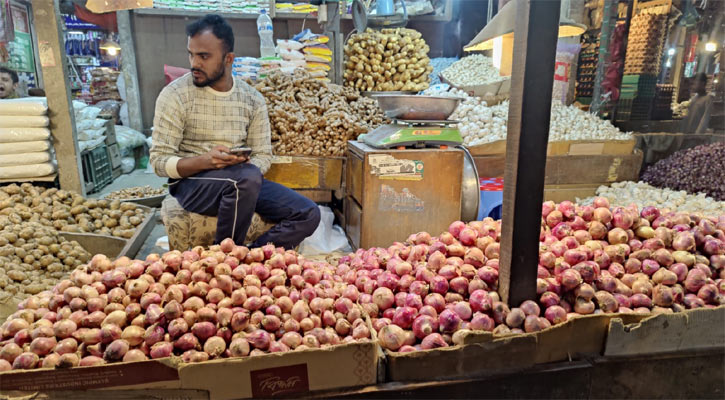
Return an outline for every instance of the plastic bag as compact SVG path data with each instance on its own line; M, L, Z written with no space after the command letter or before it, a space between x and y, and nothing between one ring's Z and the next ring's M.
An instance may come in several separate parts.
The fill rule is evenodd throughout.
M34 100L19 99L5 100L0 100L0 115L7 116L19 116L23 115L34 116L41 116L47 114L47 102L45 98L30 98Z
M132 157L123 157L121 161L121 167L122 173L127 174L132 172L135 168L135 159Z
M79 111L76 112L76 117L77 119L86 120L95 120L98 115L101 111L101 108L90 106L88 106Z
M30 141L18 142L6 143L0 146L0 155L8 154L12 154L34 152L48 151L50 147L49 141L45 140L39 141Z
M555 61L554 82L553 84L552 99L559 100L565 105L569 105L569 96L571 84L574 81L570 79L572 72L572 66L581 48L581 44L572 44L558 43Z
M344 232L340 226L333 226L334 216L332 210L328 207L322 206L318 206L321 213L321 218L320 223L315 231L300 244L299 249L299 253L305 255L312 255L323 254L340 251L341 252L348 252L352 251Z
M48 117L44 116L3 116L0 119L0 128L22 128L26 127L31 128L41 128L49 126L49 121Z
M51 156L49 152L45 151L46 152L42 152L20 153L14 154L0 155L0 167L11 166L34 164L38 164L47 162L51 161Z
M24 142L29 141L47 140L50 136L50 131L46 128L0 128L0 143Z

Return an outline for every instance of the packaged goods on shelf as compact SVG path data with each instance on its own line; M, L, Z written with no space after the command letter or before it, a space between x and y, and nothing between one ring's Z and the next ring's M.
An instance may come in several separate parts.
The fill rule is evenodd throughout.
M302 54L303 58L305 62L304 66L308 71L312 77L329 82L328 75L331 67L333 52L327 45L330 39L326 35L316 34L312 33L308 28L292 38L303 46L299 50Z
M25 99L0 100L0 179L23 179L43 177L48 176L56 172L55 160L50 141L49 120L47 116L47 102L45 98L29 98Z
M287 155L340 156L344 155L347 140L354 139L360 134L365 133L386 121L375 100L362 96L352 88L327 83L313 77L306 70L298 69L291 74L286 74L280 71L259 82L254 86L266 97L272 131L272 140L275 154Z
M429 87L429 75L433 70L428 57L429 46L425 42L420 32L411 29L397 28L377 31L369 29L362 33L352 34L345 47L345 85L363 91L422 91Z

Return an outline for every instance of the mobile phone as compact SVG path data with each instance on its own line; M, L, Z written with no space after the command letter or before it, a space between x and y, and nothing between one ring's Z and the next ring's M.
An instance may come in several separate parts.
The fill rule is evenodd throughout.
M239 156L242 156L249 157L252 151L252 149L248 147L235 147L230 149L231 154Z

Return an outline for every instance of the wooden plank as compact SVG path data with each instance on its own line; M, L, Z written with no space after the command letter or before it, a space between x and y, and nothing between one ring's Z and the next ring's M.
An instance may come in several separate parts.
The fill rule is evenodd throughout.
M316 203L328 203L332 201L332 190L325 190L303 189L296 189L295 191L300 194L306 197Z
M544 189L544 199L546 202L550 200L558 203L565 200L574 201L578 198L584 198L593 196L596 194L596 190L602 185L607 185L604 183L600 184L569 185L546 185Z
M561 1L557 0L546 1L518 0L514 39L514 50L509 109L504 193L499 276L499 292L503 301L516 306L522 301L536 298L536 270L539 258L539 238L546 158L545 150L548 142L556 45Z
M94 390L58 391L36 392L31 393L25 392L16 392L17 397L8 392L9 397L16 398L31 398L35 400L64 400L68 399L81 400L95 400L102 398L105 400L148 400L171 399L198 400L209 400L209 392L203 390L187 389L109 389L101 392Z
M146 210L146 216L140 225L136 229L136 231L132 237L128 241L121 254L133 258L135 257L152 230L156 224L156 209L140 205L136 206Z
M545 172L545 184L549 185L568 184L592 184L592 182L610 183L628 180L638 180L643 154L638 150L629 155L570 156L566 155L547 157ZM506 163L506 156L492 156L482 157L473 157L480 177L499 177L504 176L504 170Z
M115 259L123 255L123 249L128 245L128 240L121 238L112 236L90 233L60 232L58 233L67 240L77 242L87 251L92 254L101 254L105 255L111 259Z
M332 191L341 189L342 183L342 178L344 159L340 158L306 157L290 156L276 156L269 170L265 175L265 178L295 190L300 189L320 190L323 189Z
M63 189L77 192L82 195L86 193L82 173L80 152L78 147L76 127L71 98L67 61L65 51L60 47L63 42L62 24L59 8L59 2L43 0L32 0L32 7L38 40L39 56L49 111L50 127L59 170L60 185Z

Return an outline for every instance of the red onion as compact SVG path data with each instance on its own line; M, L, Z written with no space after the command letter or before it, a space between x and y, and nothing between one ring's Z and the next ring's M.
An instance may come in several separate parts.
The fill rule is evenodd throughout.
M401 328L395 325L385 325L378 333L378 341L381 346L386 349L393 351L397 351L403 345L406 338L405 335L405 331Z

